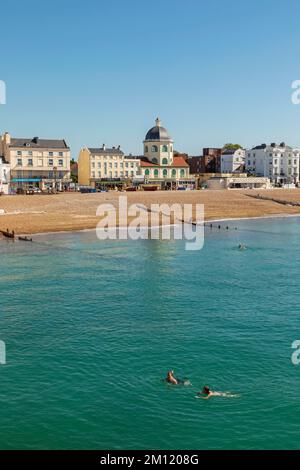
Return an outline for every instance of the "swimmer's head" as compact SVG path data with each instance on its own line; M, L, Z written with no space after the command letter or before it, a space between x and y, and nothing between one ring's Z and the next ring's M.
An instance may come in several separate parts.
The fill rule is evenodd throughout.
M204 386L203 389L203 393L207 395L210 393L210 390L208 386Z

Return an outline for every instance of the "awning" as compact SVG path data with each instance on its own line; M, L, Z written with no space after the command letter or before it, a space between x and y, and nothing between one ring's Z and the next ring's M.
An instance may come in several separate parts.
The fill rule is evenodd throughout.
M14 178L10 181L13 183L33 183L40 182L43 180L40 178Z

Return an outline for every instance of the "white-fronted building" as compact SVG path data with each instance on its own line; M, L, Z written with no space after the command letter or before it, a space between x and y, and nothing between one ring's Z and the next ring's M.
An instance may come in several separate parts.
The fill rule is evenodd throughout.
M273 183L280 184L299 184L300 149L291 147L282 142L281 144L277 145L273 143L269 145L263 144L246 151L246 155L245 166L248 173L258 176L268 177Z
M241 149L233 150L229 149L224 151L221 155L221 173L231 173L229 174L243 173L245 168L245 150Z
M10 166L9 164L5 162L4 158L0 156L0 193L7 194L9 194L10 172Z

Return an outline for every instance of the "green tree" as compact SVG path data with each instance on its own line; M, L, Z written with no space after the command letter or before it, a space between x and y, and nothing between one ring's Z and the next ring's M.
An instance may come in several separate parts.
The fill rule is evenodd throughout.
M224 145L223 150L223 151L228 150L235 150L242 149L242 146L239 144L228 143Z

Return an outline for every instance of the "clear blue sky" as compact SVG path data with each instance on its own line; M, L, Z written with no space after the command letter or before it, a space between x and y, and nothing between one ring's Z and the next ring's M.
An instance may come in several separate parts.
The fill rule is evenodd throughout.
M1 4L1 58L0 79L7 83L7 104L0 107L0 132L8 130L12 135L21 137L34 136L53 138L66 138L76 158L81 146L99 146L104 142L110 146L120 144L127 153L141 154L142 140L158 115L174 139L176 149L196 155L200 154L203 146L221 146L226 142L236 142L248 147L262 142L281 141L300 146L300 107L291 104L291 82L300 78L300 0L170 0L84 0L54 0L50 1L20 0Z

